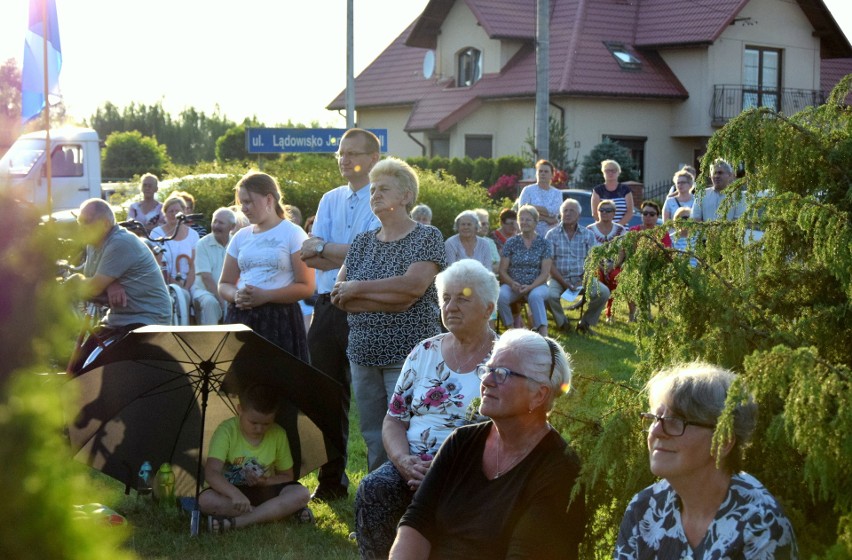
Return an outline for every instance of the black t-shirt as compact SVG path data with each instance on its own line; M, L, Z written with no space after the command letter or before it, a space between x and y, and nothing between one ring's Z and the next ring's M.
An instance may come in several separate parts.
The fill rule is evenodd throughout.
M412 503L400 521L400 526L410 526L418 531L431 542L430 558L470 560L503 558L578 559L578 545L584 534L585 512L581 497L571 503L571 490L580 471L580 460L556 431L550 431L520 463L497 479L489 480L482 471L482 460L485 443L492 426L491 421L459 428L443 444Z

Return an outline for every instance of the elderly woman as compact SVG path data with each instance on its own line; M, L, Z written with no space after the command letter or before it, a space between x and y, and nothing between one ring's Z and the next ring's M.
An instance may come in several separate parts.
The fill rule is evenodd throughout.
M427 225L431 225L432 216L433 214L431 208L427 205L423 204L419 204L412 209L411 214L412 219L422 224Z
M408 356L396 386L383 426L382 435L390 460L364 478L357 491L355 502L356 527L361 558L387 558L396 532L396 526L426 474L438 449L454 428L481 419L471 402L480 396L480 383L475 371L489 357L496 334L488 327L488 319L496 304L498 284L492 272L473 259L463 259L451 265L435 279L441 306L442 321L449 332L421 341Z
M526 186L522 191L518 199L518 206L533 205L538 212L539 216L537 222L536 230L539 236L543 237L547 231L558 223L558 216L559 208L562 202L562 196L560 191L551 185L555 169L552 163L546 160L539 160L535 165L537 183Z
M224 320L225 324L243 323L265 338L304 361L308 360L307 344L304 322L298 302L314 293L315 277L300 258L302 244L308 236L301 228L286 219L278 183L273 177L261 172L249 172L241 178L236 187L237 195L243 213L251 223L234 234L228 246L219 283L219 295L230 303Z
M158 184L158 179L154 174L146 173L141 178L141 189L143 200L132 203L128 209L128 219L136 220L143 224L148 233L155 227L164 223L166 219L163 212L163 205L154 198L159 189Z
M673 180L676 187L676 193L667 197L664 203L663 210L663 221L666 222L672 220L676 211L683 207L691 209L694 202L694 198L690 191L694 184L694 176L690 174L687 170L683 169L674 174Z
M175 237L164 243L164 263L168 274L167 283L180 285L187 290L193 286L195 279L194 263L195 259L195 249L199 239L199 234L185 223L180 223L177 218L177 214L186 212L186 204L183 198L176 194L172 194L163 202L163 210L166 216L165 223L154 228L151 232L151 238Z
M546 419L555 401L571 383L571 369L568 357L555 341L521 329L507 331L495 345L488 363L478 369L482 395L480 412L492 421L459 428L445 441L402 520L390 555L391 559L430 558L486 559L501 558L576 558L585 523L584 507L580 498L571 501L571 489L580 471L580 460Z
M525 298L529 304L533 318L533 329L545 336L547 335L547 319L545 306L548 290L546 283L549 277L553 254L552 245L537 234L536 227L538 220L538 211L532 206L526 205L517 210L521 234L506 241L499 265L498 277L502 284L498 301L498 308L501 321L507 326L513 325L511 303Z
M752 476L740 470L742 450L750 438L756 422L756 405L745 395L734 404L733 432L727 440L713 444L713 435L735 375L720 367L702 363L690 363L659 372L647 384L651 412L641 413L642 424L647 436L651 473L662 479L635 495L623 517L613 558L620 560L647 558L743 558L754 559L797 558L797 546L792 527L775 498Z
M605 182L594 187L591 197L591 205L594 218L599 221L598 205L603 200L611 200L615 205L616 211L613 221L625 227L630 221L634 212L634 203L631 188L617 180L621 172L620 164L614 160L605 160L600 163Z
M419 186L417 175L409 165L397 158L388 158L377 163L370 172L370 206L382 227L359 234L352 243L331 293L331 302L348 313L349 333L347 353L350 363L354 393L359 412L361 431L367 445L369 471L375 470L388 460L382 440L382 424L405 358L424 337L440 334L439 310L434 280L436 274L447 265L443 240L439 229L415 222L409 214L416 200Z
M469 209L460 213L456 218L454 224L454 231L459 232L445 241L445 245L447 264L451 264L464 259L474 259L490 270L494 270L491 251L488 241L484 238L477 235L480 226L477 214Z
M597 208L598 221L586 227L594 234L597 244L603 244L627 233L627 228L613 220L617 211L615 202L608 200L603 200L598 203ZM598 275L600 281L613 293L617 286L617 276L621 273L621 254L617 260L605 260L599 268ZM605 314L607 323L613 322L612 307L613 301L612 296L607 301Z

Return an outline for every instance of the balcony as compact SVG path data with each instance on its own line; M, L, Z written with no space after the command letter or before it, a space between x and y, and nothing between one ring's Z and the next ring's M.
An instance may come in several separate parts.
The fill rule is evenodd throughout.
M769 107L790 116L807 107L822 105L826 99L826 95L822 91L786 88L776 89L757 88L752 86L736 85L715 85L711 110L712 126L722 126L730 120L746 109L759 106Z

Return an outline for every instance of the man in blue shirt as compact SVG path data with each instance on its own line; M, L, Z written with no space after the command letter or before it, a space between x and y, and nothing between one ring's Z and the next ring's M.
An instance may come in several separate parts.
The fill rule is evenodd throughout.
M326 193L320 201L311 237L303 243L301 256L308 266L316 269L318 296L308 337L309 351L312 365L342 384L343 394L341 405L343 409L342 442L343 456L321 467L318 476L319 485L312 496L313 500L326 501L347 497L349 480L345 472L347 443L349 428L348 416L351 396L351 377L347 352L349 330L346 313L331 303L330 294L351 243L357 234L380 227L380 223L370 209L369 173L380 158L380 141L374 134L363 129L353 128L344 133L340 140L337 156L340 173L349 182Z

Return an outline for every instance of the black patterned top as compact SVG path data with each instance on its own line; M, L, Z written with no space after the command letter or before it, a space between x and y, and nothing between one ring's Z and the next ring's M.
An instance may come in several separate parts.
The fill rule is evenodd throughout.
M613 558L617 560L650 559L662 558L675 560L684 559L734 559L753 560L794 559L798 557L796 541L792 526L776 500L757 479L746 473L742 472L732 476L728 492L702 542L694 550L687 541L681 520L681 507L678 495L666 480L662 480L638 493L630 503L622 521Z
M542 272L542 259L553 259L553 245L537 234L529 248L527 248L521 235L516 235L505 242L503 249L502 256L509 259L507 273L512 279L524 285L531 285Z
M433 281L422 296L404 312L368 312L348 313L348 320L350 328L347 356L354 363L365 366L375 367L402 363L414 347L422 340L440 333L440 313L436 289ZM352 243L345 259L346 280L374 280L404 275L410 265L416 262L435 262L440 272L447 266L443 236L437 228L418 223L410 233L401 239L390 242L383 242L376 239L379 228L359 234Z

